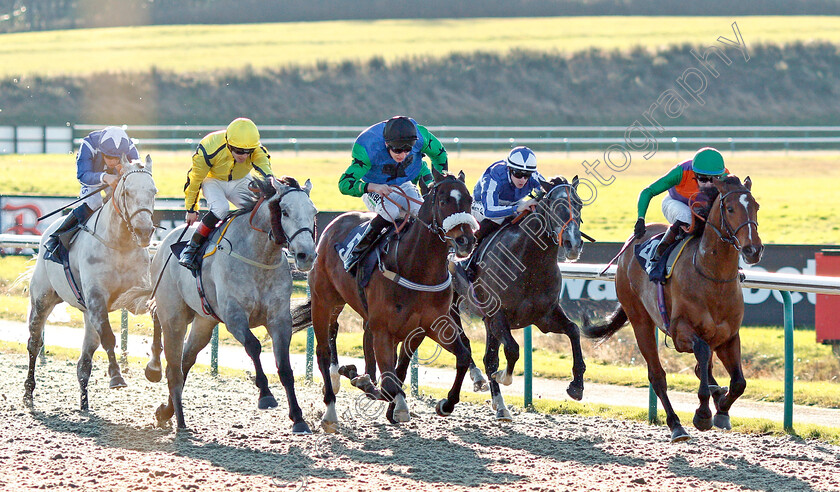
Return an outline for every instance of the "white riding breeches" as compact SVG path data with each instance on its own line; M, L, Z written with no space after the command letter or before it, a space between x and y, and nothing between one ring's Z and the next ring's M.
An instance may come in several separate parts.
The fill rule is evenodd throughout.
M224 181L213 178L205 178L202 183L201 188L208 205L209 210L218 218L223 219L230 209L229 202L236 207L242 207L248 198L254 195L248 188L251 178L248 176L237 180Z
M480 223L484 220L487 219L497 224L502 224L506 217L498 218L489 218L484 215L484 207L482 203L478 201L473 201L471 209L471 212L474 218Z
M384 199L378 193L366 193L362 196L363 202L369 210L390 221L394 221L405 216L406 210L410 210L412 214L416 214L419 210L423 201L418 189L410 180L398 186L407 196L421 203L406 199L401 193L393 192L388 195L388 199Z
M692 224L692 216L690 207L686 204L667 195L662 202L662 212L671 225L678 220L688 224Z
M103 200L101 192L100 193L96 193L82 201L81 203L87 204L90 209L94 211L102 207L103 203ZM101 184L90 186L82 183L79 195L81 197L91 192L100 186Z

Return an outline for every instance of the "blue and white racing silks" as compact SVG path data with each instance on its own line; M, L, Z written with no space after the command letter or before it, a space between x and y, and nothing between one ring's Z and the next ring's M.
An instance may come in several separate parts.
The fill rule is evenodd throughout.
M101 142L108 128L92 132L83 139L78 152L76 161L77 167L77 178L82 185L93 186L97 186L104 183L102 180L104 174L105 166L103 154L100 149ZM129 142L129 151L127 156L129 160L139 160L139 154L133 142Z
M512 182L505 161L498 161L490 166L485 172L474 188L474 201L480 203L483 207L483 215L489 219L501 219L512 215L516 213L517 204L526 197L532 191L541 187L539 181L545 179L535 171L523 188L517 189Z

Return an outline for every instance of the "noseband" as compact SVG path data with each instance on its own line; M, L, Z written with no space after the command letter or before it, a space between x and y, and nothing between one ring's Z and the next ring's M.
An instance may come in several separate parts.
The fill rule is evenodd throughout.
M115 189L114 196L112 201L115 209L119 217L125 222L130 233L134 241L137 242L138 236L136 232L136 228L132 225L131 221L137 214L145 212L150 213L150 221L153 216L153 209L142 207L135 210L127 216L123 210L127 210L127 203L125 195L125 183L129 175L140 173L146 174L152 176L151 172L143 168L127 172L121 176Z

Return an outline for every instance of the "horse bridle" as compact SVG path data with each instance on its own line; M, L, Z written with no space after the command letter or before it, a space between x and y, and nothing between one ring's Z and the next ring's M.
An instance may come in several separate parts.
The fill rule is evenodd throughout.
M290 236L287 235L283 224L283 218L281 213L280 222L280 228L285 240L281 240L280 244L286 243L290 245L293 239L299 234L305 232L309 232L314 242L316 235L315 228L304 227L298 229ZM265 199L262 195L254 207L250 215L249 224L252 229L263 233L267 233L271 239L274 231L266 231L254 225L253 221L255 214ZM304 189L289 186L287 190L280 194L277 198L278 207L286 195L293 192L301 192L306 193Z
M446 219L440 220L437 216L439 213L438 207L434 207L432 213L432 222L428 223L419 218L418 214L412 214L409 206L408 214L425 227L433 234L435 235L443 242L456 239L448 235L449 230L442 227ZM450 175L442 180L432 185L431 190L431 199L430 203L434 206L439 186L448 178L454 181L458 179ZM408 200L422 205L424 201L419 201L407 195L404 191L396 187L391 191L396 193ZM382 197L387 199L396 205L401 208L399 204L395 201L386 196ZM455 212L458 213L467 213L465 212Z
M143 168L129 171L120 177L114 192L113 201L114 208L121 219L125 222L130 233L135 242L139 239L135 228L130 221L139 213L148 212L150 215L150 221L153 216L153 209L143 207L134 210L127 218L123 210L127 210L127 202L125 197L126 191L126 187L125 183L128 176L133 174L142 173L152 176L151 172ZM118 205L121 199L122 205ZM122 185L122 189L120 191L120 185Z
M726 218L724 211L725 201L730 195L740 195L745 194L751 196L751 191L746 189L729 191L719 198L720 219L723 232L707 219L706 222L717 234L721 240L733 246L739 253L742 247L737 237L737 233L743 228L754 224L757 230L758 225L757 221L749 219L749 213L747 216L747 220L733 230ZM728 235L724 238L724 232Z
M572 202L572 198L574 187L568 183L562 183L553 187L540 200L548 199L550 195L560 188L567 188L567 208L569 212L569 219L565 220L560 229L560 233L556 235L553 233L554 229L553 224L553 214L549 207L542 207L546 209L545 213L548 217L549 226L546 231L546 233L556 245L560 245L560 239L568 226L573 223L578 226L579 231L582 221Z

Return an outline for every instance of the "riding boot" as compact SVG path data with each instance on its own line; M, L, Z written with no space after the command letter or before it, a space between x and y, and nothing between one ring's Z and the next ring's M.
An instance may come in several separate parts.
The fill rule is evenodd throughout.
M86 204L82 204L81 206L77 207L66 216L63 223L52 233L44 245L45 251L45 259L47 259L60 262L58 251L59 244L63 245L69 251L69 244L74 234L66 234L72 231L82 224L93 214L93 210Z
M683 236L683 226L689 226L684 222L677 220L669 228L657 247L655 253L653 260L656 261L664 254L668 247L672 245L679 238Z
M202 220L186 248L181 253L178 263L183 266L193 271L197 271L200 265L198 254L200 249L214 229L219 220L212 212L206 215Z
M389 224L389 220L378 215L368 223L368 225L362 237L351 252L347 257L344 263L345 270L352 275L355 275L357 264L364 254L373 244L379 236L383 228Z
M476 270L477 266L475 259L479 251L480 246L483 240L498 230L503 225L489 219L485 219L480 222L479 227L474 236L476 241L473 249L473 253L467 261L465 271L467 279L472 283L476 280L477 274Z

